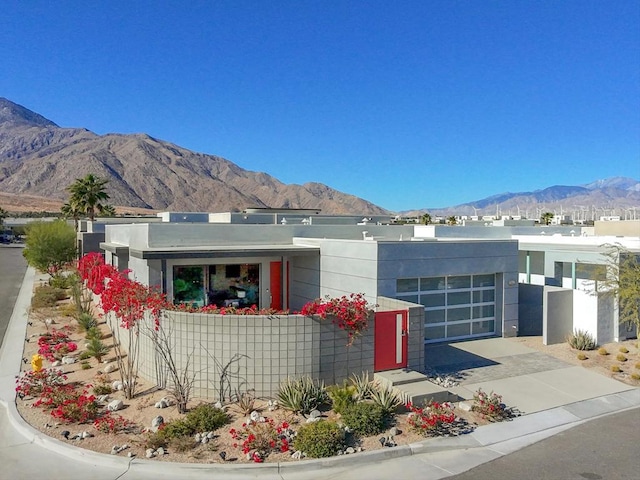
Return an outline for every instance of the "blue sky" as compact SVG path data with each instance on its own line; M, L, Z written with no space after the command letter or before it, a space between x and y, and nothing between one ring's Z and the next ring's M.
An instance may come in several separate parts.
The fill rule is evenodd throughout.
M266 172L286 183L320 182L392 210L455 205L499 193L534 190L557 184L575 185L613 176L640 178L640 3L635 0L468 1L278 1L35 1L3 0L0 17L0 94L66 127L85 127L99 134L144 132L199 152L220 155L246 169Z

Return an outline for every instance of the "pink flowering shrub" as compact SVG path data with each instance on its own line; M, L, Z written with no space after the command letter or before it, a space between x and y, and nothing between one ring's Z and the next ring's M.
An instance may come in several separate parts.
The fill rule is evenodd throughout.
M135 423L128 420L119 415L115 415L108 411L100 417L96 419L93 423L94 428L101 433L109 434L113 434L130 431L136 428Z
M251 420L242 424L242 430L231 429L229 432L236 443L233 444L235 448L240 448L245 455L249 455L252 460L257 463L262 463L267 456L272 452L288 452L290 448L290 444L294 433L286 421L276 425L273 419L264 418L257 421Z
M447 402L443 403L431 402L422 408L416 407L410 403L405 406L410 410L408 417L408 423L413 431L422 435L428 436L432 436L440 434L456 421L456 416L453 412L453 405Z
M54 329L53 330L40 336L38 340L38 353L51 362L58 360L69 353L77 350L77 345L69 339L69 337L64 331Z
M502 396L495 393L493 391L488 394L480 388L474 393L474 402L472 406L472 411L479 413L484 418L490 421L500 421L514 416L513 412L502 402Z
M67 378L60 370L44 368L36 372L32 371L22 372L20 376L16 379L16 392L21 398L26 396L37 397L41 395L46 390L62 385Z
M369 304L362 293L358 293L336 298L332 298L328 296L323 299L318 298L305 304L300 312L302 315L309 316L316 315L324 319L328 317L341 329L345 330L349 337L348 346L352 345L354 339L367 329L368 325L368 320L373 311L374 305Z
M224 315L285 315L289 314L289 310L279 310L268 308L259 308L255 305L251 305L250 307L235 307L231 306L225 307L220 307L214 304L207 305L200 307L195 307L190 304L169 304L165 307L169 310L191 313L200 313Z

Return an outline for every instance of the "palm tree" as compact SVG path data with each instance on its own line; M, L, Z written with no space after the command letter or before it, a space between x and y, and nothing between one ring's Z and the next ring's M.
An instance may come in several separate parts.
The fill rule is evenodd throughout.
M116 215L116 211L114 206L110 205L104 205L99 213L101 217L115 217Z
M0 208L0 227L2 227L4 220L4 219L7 215L8 214L6 210L4 210L1 206Z
M73 206L81 213L87 215L91 221L95 220L96 212L102 212L107 204L103 202L109 199L109 195L106 192L104 187L108 183L108 179L101 179L92 174L89 174L83 178L77 180L65 189L71 194L69 204Z
M455 216L449 216L447 219L447 224L450 225L455 225L457 224L457 220Z
M430 214L428 213L424 213L421 217L421 223L425 225L427 225L431 223L432 222L432 218Z
M73 202L69 202L64 204L61 208L61 212L64 219L72 218L74 221L74 226L77 233L78 227L78 222L80 217L82 213Z
M543 223L545 225L549 225L554 216L554 214L550 212L546 212L541 215L541 223Z

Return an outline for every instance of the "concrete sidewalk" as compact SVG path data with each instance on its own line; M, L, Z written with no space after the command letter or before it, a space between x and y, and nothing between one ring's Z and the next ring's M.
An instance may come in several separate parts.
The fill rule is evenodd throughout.
M35 277L34 271L30 268L25 276L10 322L0 356L0 453L5 478L19 479L45 475L51 479L68 479L71 475L86 479L172 479L180 478L285 479L337 479L352 480L393 478L400 474L405 478L438 479L466 471L476 466L525 447L592 418L640 407L640 390L603 377L605 383L567 367L494 380L504 384L496 384L495 391L517 395L521 388L529 395L539 389L546 391L556 390L566 404L540 410L507 422L480 427L473 433L459 437L430 439L410 445L334 458L277 464L251 465L223 465L177 464L107 455L85 450L42 434L24 422L17 411L15 403L15 377L19 372L27 320L27 310ZM549 402L546 392L539 400L532 400L531 412ZM572 397L563 396L561 388L576 389ZM474 348L488 348L495 356L495 347L485 344ZM476 384L465 384L460 387L472 391ZM491 390L490 383L478 382L486 390ZM558 379L551 373L564 370ZM501 363L487 356L488 362ZM511 355L525 355L524 350ZM471 354L482 357L479 350Z

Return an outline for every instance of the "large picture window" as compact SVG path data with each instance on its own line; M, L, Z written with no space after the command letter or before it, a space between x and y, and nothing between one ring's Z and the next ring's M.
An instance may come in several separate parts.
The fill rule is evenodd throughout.
M449 339L468 338L495 334L495 274L483 274L479 275L466 275L397 279L396 299L422 304L425 308L425 342L435 342Z
M260 307L260 264L227 264L219 265L173 266L173 300L176 304L181 303L190 304L194 306L213 305L221 307L249 307L253 305Z

